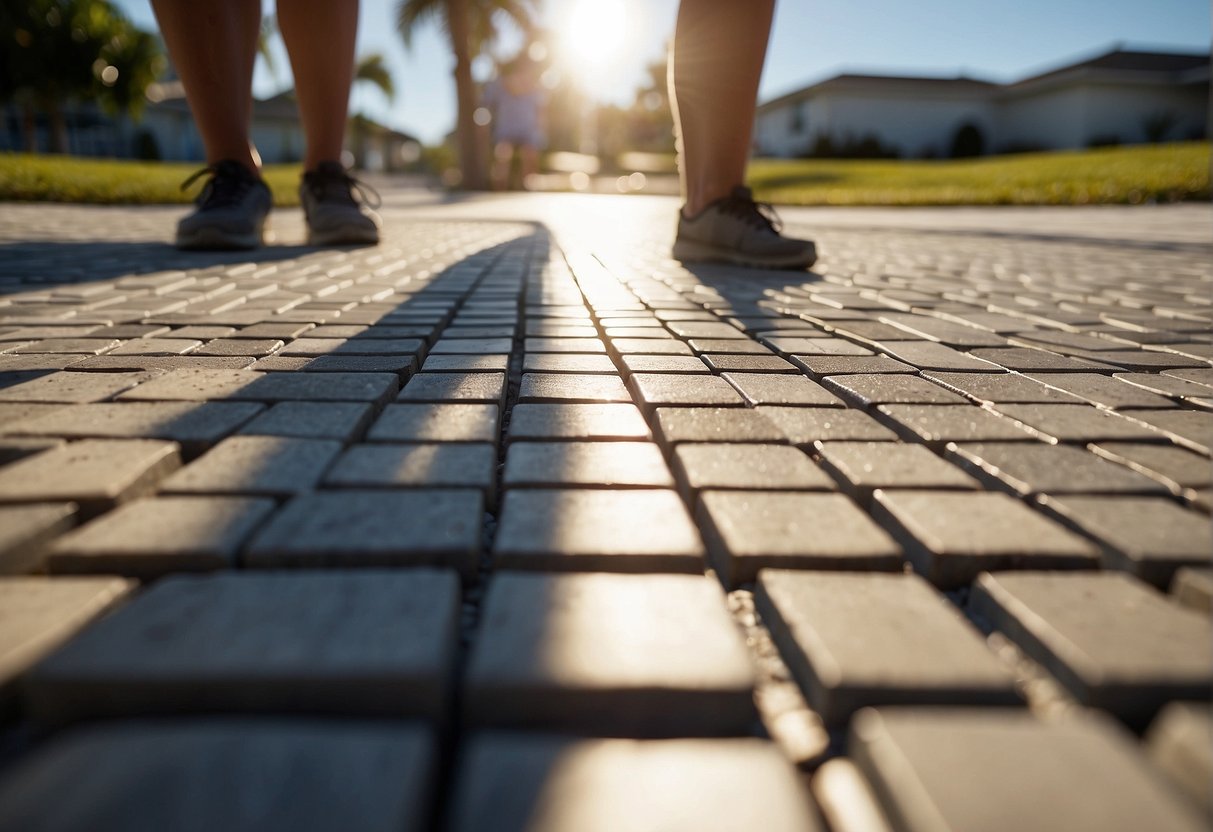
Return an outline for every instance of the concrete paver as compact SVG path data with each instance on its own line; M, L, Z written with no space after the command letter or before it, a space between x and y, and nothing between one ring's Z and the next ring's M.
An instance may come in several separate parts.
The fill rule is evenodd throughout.
M39 662L24 680L24 694L32 713L41 721L60 722L92 716L128 716L174 713L326 712L345 715L438 716L447 708L445 696L456 640L458 581L452 572L410 570L276 574L225 574L201 577L180 576L164 579Z
M466 678L465 711L473 725L572 731L609 736L686 736L739 735L748 732L754 717L752 669L741 636L726 611L719 586L705 577L688 575L526 574L504 572L491 583L485 603L485 634L472 652Z
M68 733L38 751L27 765L0 781L0 829L77 830L81 816L94 828L252 831L267 828L320 831L340 828L355 832L421 832L424 828L434 753L432 736L419 726L394 723L285 722L280 720L181 720L157 723L123 722ZM156 783L155 795L148 795L148 782ZM81 776L86 771L89 786L82 789ZM71 801L61 800L65 792L76 795Z
M796 775L770 743L751 738L649 740L579 739L550 736L488 733L474 739L460 773L453 830L465 832L491 828L505 832L556 832L573 829L595 832L636 828L689 829L717 832L740 829L761 829L773 832L818 832L822 828Z
M897 828L917 832L938 828L981 829L997 832L1026 829L1056 832L1088 827L1126 832L1146 826L1193 831L1205 827L1200 817L1154 770L1123 731L1103 720L1081 717L1046 722L1020 711L964 709L882 709L863 712L853 723L848 746ZM1067 788L1059 792L1056 784L1067 783Z
M1019 701L1011 671L984 644L979 634L947 600L917 575L765 570L760 577L756 597L758 607L793 674L818 712L830 723L843 723L857 710L868 705L1016 705Z
M384 243L356 250L303 247L299 212L275 211L281 242L253 252L176 252L163 245L181 209L6 205L0 231L0 569L20 573L68 564L158 577L62 648L77 661L112 662L113 676L65 679L63 692L6 705L17 720L72 704L55 719L127 714L87 756L131 761L121 743L157 712L258 711L233 732L261 777L277 777L272 748L338 748L337 739L256 743L253 735L299 711L414 716L410 735L438 737L390 796L378 787L396 762L361 779L357 811L337 799L342 826L473 825L485 816L523 828L619 828L677 818L697 828L813 828L810 803L779 755L811 771L816 798L834 829L925 828L917 807L933 805L954 828L1183 828L1184 797L1142 783L1145 756L1198 770L1199 720L1171 718L1142 740L1057 728L1082 697L1135 728L1191 691L1141 667L1208 659L1174 617L1207 622L1213 387L1208 206L975 210L781 210L792 231L816 238L822 258L812 273L681 265L666 258L676 204L663 198L515 195L442 200L384 182ZM495 589L515 578L547 587L589 581L600 615L520 592L514 620L548 623L595 679L646 661L656 674L712 667L709 631L743 641L747 682L723 714L673 704L675 690L549 687L550 709L515 698L499 754L536 756L468 767L484 736L468 721L471 659L489 644L526 643L521 628L489 620ZM958 684L945 698L975 720L909 736L899 724L870 747L841 744L841 728L862 726L864 702L913 701L938 678L969 678L1008 673L1027 706L1005 723L983 694ZM676 753L537 734L546 716L575 722L628 712L633 702L649 733L753 733L755 710L771 742L745 767L705 745ZM78 783L105 783L114 818L139 819L151 803L132 798L145 770L128 761L54 790L66 811L101 811ZM53 736L15 724L3 775L23 784L73 731ZM223 755L175 738L167 755L196 746L196 768L176 760L158 773L169 784L212 782ZM756 608L754 583L826 586L797 622L789 600ZM984 570L1031 567L1084 585L1081 595L1031 595L1015 572L981 577ZM300 769L271 791L322 818L326 790L298 785L322 774ZM341 662L407 648L435 657L413 674ZM308 592L192 593L179 587L306 581ZM530 642L530 679L557 679L553 642ZM49 605L40 628L64 638L80 628L69 607ZM872 763L879 744L895 743L917 781ZM727 585L692 603L673 584ZM1119 700L1105 666L1137 672ZM1009 588L995 614L983 606L989 580ZM436 589L416 566L450 568ZM189 581L171 574L202 567L225 570ZM1021 797L1061 788L1069 803ZM617 580L663 588L633 596ZM557 810L535 789L574 800ZM1012 624L1042 627L1037 645ZM68 588L75 577L38 578Z
M1171 602L1136 579L1117 573L1064 574L1030 572L985 574L976 581L972 602L974 609L1041 663L1081 701L1139 723L1151 718L1161 705L1176 699L1207 700L1213 691L1213 670L1207 661L1213 642L1206 617Z

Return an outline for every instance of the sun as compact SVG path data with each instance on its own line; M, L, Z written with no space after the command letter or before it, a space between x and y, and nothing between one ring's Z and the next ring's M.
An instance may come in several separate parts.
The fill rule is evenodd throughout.
M575 0L566 7L560 27L562 50L569 68L589 91L605 88L615 80L610 77L616 62L627 52L629 33L629 9L627 0Z

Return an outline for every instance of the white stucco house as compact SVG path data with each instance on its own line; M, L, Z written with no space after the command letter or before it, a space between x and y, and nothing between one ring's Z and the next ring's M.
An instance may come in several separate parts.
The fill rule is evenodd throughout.
M1095 145L1203 138L1208 135L1210 76L1210 55L1117 50L1005 84L965 77L941 78L851 74L838 75L759 105L754 142L756 154L780 157L806 156L827 149L853 148L863 139L901 157L942 157L1022 150L1076 149Z

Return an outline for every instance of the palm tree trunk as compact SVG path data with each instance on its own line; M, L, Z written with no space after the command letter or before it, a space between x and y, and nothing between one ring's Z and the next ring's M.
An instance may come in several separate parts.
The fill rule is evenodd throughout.
M59 154L67 154L69 150L69 138L65 115L59 102L53 100L47 104L50 126L50 145L49 152Z
M471 71L470 26L468 0L447 0L448 22L455 62L453 71L457 97L457 116L456 133L462 177L462 185L465 189L482 190L487 188L487 181L480 156L473 114L477 104L475 87Z
M37 118L36 111L32 103L27 101L22 107L22 129L24 149L26 153L36 153L38 149L37 124Z

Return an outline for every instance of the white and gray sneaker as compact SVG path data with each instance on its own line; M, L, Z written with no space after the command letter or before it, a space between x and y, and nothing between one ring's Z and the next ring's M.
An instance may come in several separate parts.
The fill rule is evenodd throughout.
M243 250L256 248L262 244L272 201L271 191L264 181L246 166L234 160L222 160L195 173L182 184L183 191L201 177L209 174L210 178L197 198L195 211L179 221L176 236L176 247L189 250Z
M738 186L729 195L710 204L694 217L688 217L680 212L677 234L672 253L674 258L686 262L719 262L759 268L786 269L805 269L816 261L816 249L812 241L781 236L781 224L770 204L754 202L750 188Z
M374 244L379 242L380 218L370 207L379 207L378 195L370 187L351 177L338 162L321 162L315 170L304 173L300 189L300 196L308 228L308 245L333 245Z

